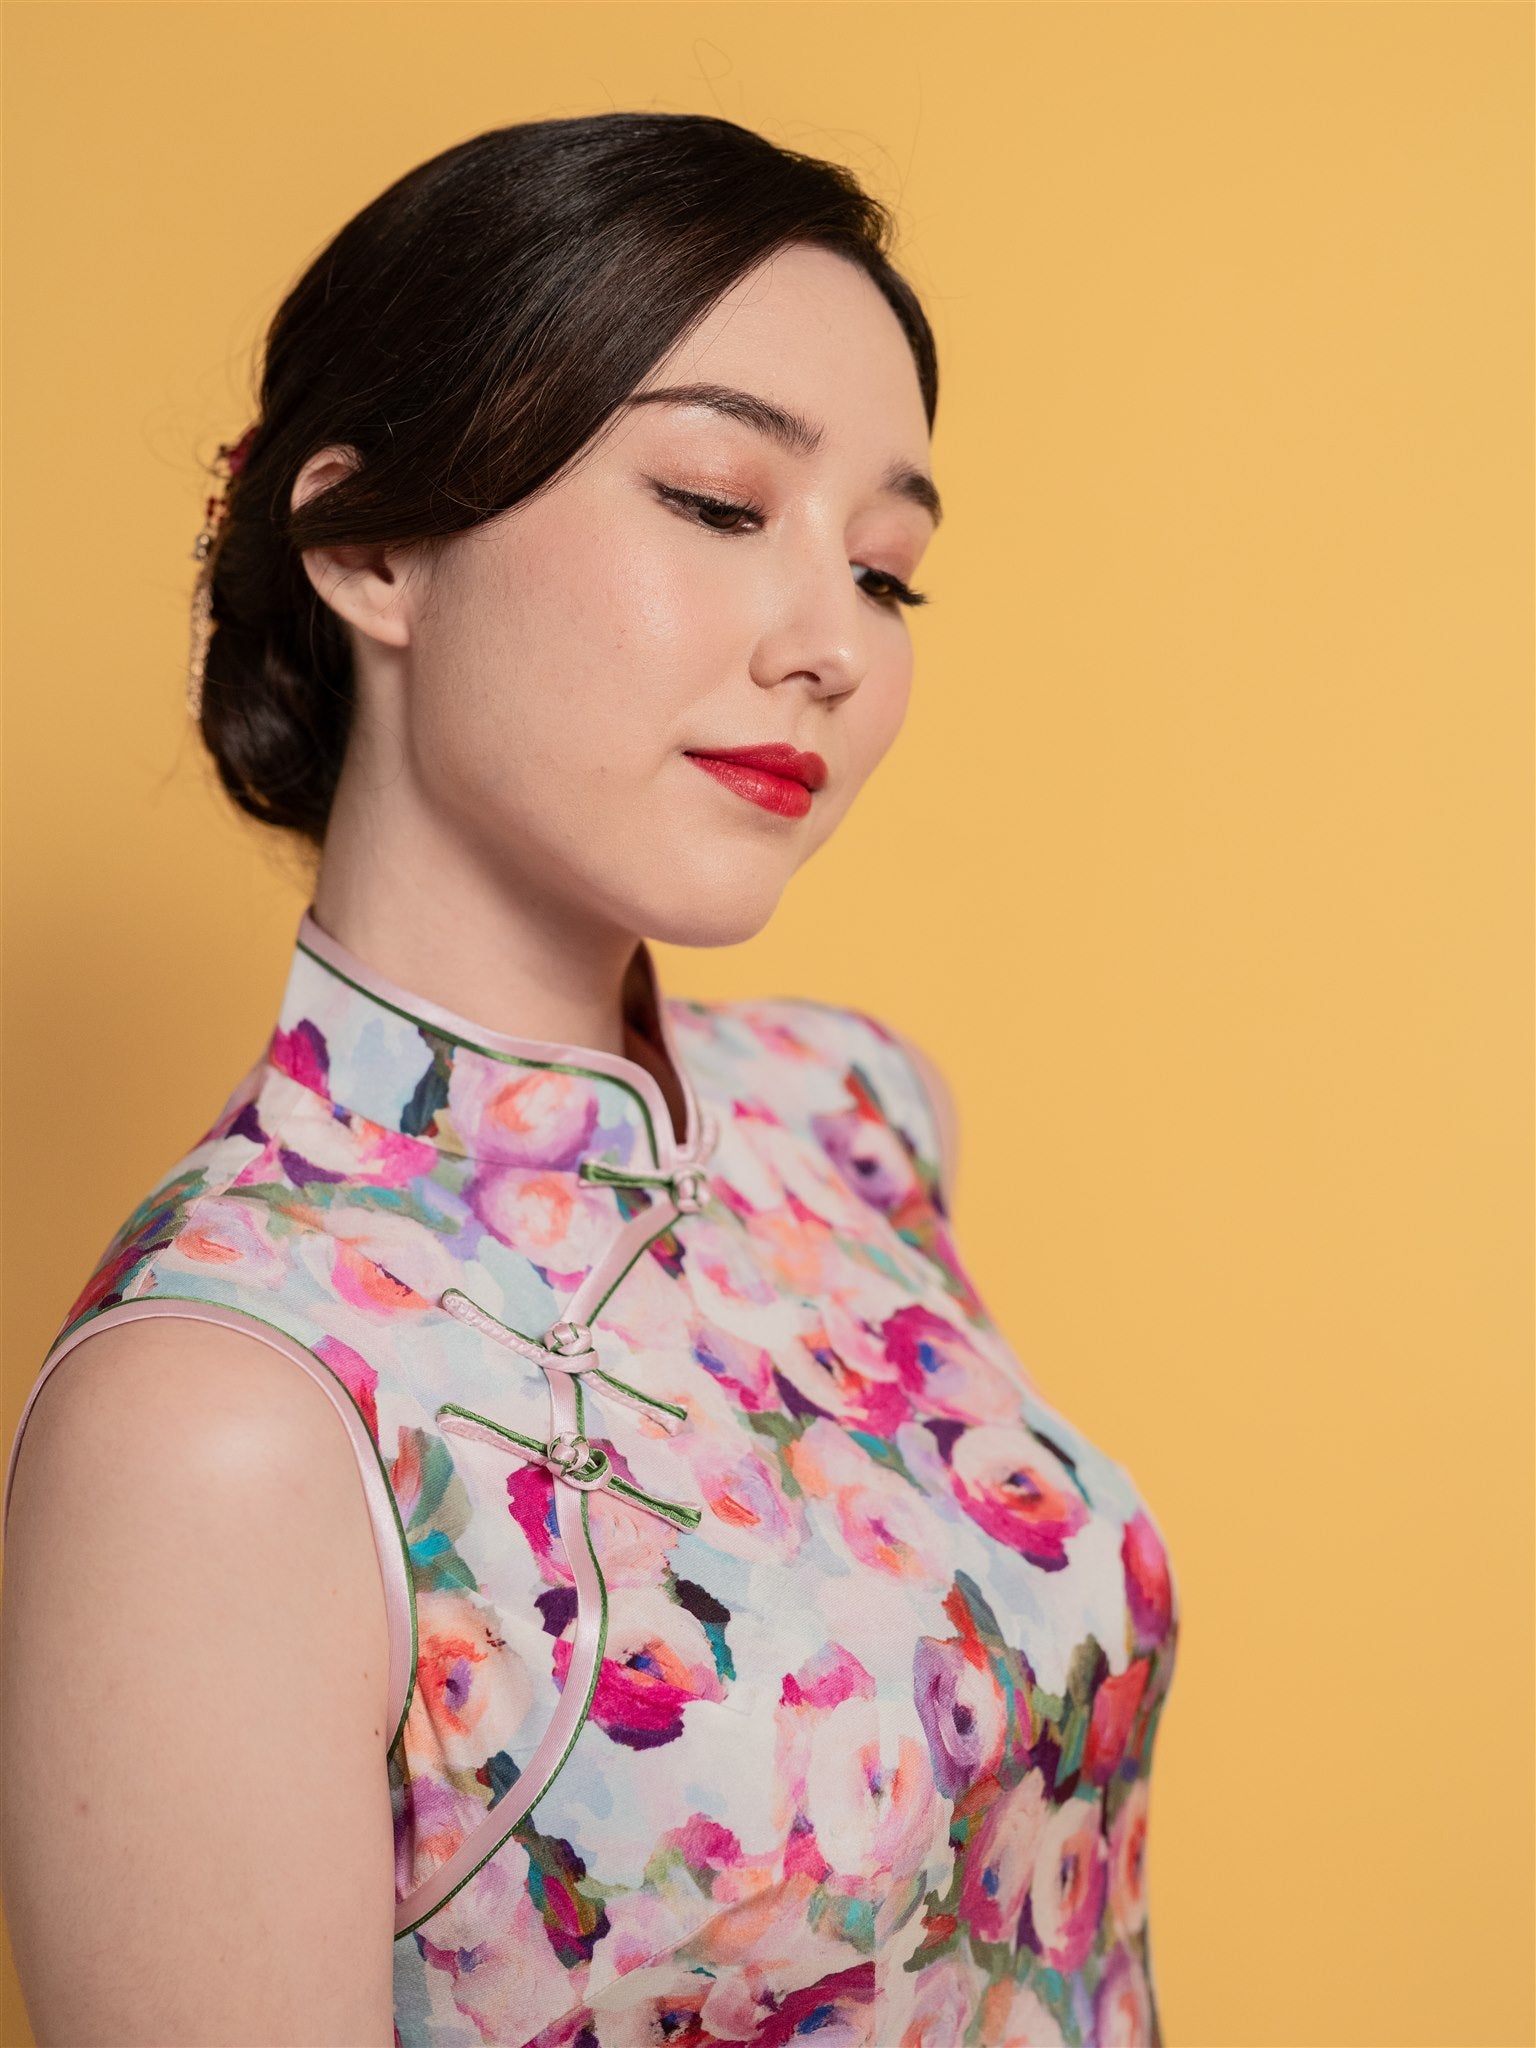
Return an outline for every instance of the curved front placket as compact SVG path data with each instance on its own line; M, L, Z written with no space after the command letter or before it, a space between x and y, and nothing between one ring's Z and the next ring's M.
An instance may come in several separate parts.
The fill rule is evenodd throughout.
M700 1212L708 1195L702 1165L719 1137L717 1121L703 1112L694 1150L676 1154L671 1169L630 1170L584 1160L577 1173L591 1183L651 1189L656 1199L621 1226L555 1323L536 1339L501 1322L458 1288L446 1289L439 1307L478 1334L541 1367L549 1395L547 1433L542 1440L455 1402L442 1403L435 1412L440 1431L492 1445L522 1460L543 1465L554 1476L557 1528L572 1571L577 1604L570 1661L554 1712L520 1776L449 1856L395 1910L396 1937L422 1924L487 1863L552 1784L568 1759L591 1709L607 1639L610 1597L592 1538L588 1497L598 1489L683 1529L697 1528L703 1511L695 1505L662 1499L622 1477L588 1433L602 1414L595 1401L596 1390L669 1430L687 1419L687 1411L609 1374L601 1362L590 1321L647 1246L684 1216Z

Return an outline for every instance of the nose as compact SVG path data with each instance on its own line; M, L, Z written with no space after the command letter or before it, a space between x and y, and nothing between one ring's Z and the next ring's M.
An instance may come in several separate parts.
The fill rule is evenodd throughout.
M782 591L771 625L760 635L752 665L753 679L766 688L799 680L820 700L831 701L852 693L867 674L872 656L870 602L861 592L850 563L839 550L807 546L786 563Z

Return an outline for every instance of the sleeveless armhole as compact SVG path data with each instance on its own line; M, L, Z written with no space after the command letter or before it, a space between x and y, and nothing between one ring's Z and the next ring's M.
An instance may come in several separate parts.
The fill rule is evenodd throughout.
M244 1332L283 1354L304 1370L328 1397L347 1430L364 1491L385 1594L389 1643L387 1754L395 1749L414 1691L417 1651L416 1614L405 1536L389 1479L368 1426L347 1388L321 1359L282 1331L243 1311L191 1298L161 1298L120 1302L83 1318L57 1340L41 1366L16 1425L7 1465L0 1522L7 1519L16 1463L25 1427L39 1392L51 1372L85 1338L103 1329L155 1316L198 1321Z

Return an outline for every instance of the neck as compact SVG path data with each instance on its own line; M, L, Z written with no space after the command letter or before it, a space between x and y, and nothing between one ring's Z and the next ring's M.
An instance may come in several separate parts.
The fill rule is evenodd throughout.
M312 915L323 930L391 981L507 1035L559 1041L645 1060L628 1022L626 1005L640 935L603 920L584 905L560 898L545 879L521 874L435 817L416 797L407 775L398 775L386 790L363 790L345 773L337 793L313 894Z

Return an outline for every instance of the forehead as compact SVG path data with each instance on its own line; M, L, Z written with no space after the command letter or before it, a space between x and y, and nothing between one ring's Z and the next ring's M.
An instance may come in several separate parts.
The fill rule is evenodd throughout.
M929 432L916 370L903 328L878 288L860 267L828 250L798 245L775 253L735 283L641 381L635 397L684 385L705 384L744 390L803 420L814 430L808 435L773 435L792 455L811 461L861 453L885 461L900 454L915 462L926 458ZM723 416L710 407L641 403L631 417L665 419L706 427Z

